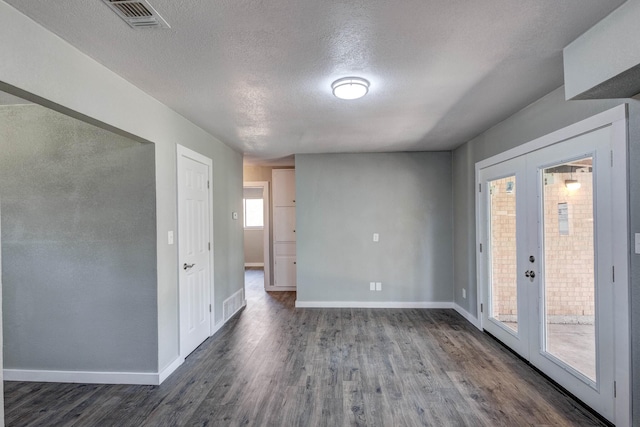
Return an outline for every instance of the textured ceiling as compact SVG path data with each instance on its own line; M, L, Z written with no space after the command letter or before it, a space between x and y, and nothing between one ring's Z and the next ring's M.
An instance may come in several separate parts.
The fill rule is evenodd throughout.
M151 4L171 24L171 29L133 30L99 0L6 0L8 3L165 104L253 160L275 159L299 153L446 150L455 148L540 97L563 84L562 48L625 1L621 0L403 0L399 1L377 0L151 0ZM345 101L334 98L329 87L334 79L355 75L371 81L370 93L360 100Z

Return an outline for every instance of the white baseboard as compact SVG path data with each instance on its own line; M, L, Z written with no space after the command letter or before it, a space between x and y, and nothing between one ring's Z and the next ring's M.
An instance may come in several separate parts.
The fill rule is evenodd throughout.
M3 371L5 381L46 382L71 383L112 384L156 385L160 385L160 375L156 373L116 372L67 371L37 370L5 369Z
M290 287L284 286L270 286L267 288L265 288L265 291L270 292L276 292L291 291L295 291L298 289L294 286L288 286Z
M463 308L457 304L454 303L454 307L453 308L462 316L474 326L478 329L482 330L479 319L475 317Z
M450 309L454 308L454 304L451 302L387 302L377 301L301 301L297 300L295 304L296 308L420 308L443 309Z
M244 267L264 267L264 263L263 262L261 263L244 263Z

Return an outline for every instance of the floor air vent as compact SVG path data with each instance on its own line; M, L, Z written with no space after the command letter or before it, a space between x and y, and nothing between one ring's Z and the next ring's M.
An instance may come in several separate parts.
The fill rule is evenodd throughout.
M171 28L168 24L146 0L131 1L129 0L103 0L103 2L109 6L113 10L129 25L133 28Z
M236 313L243 306L244 300L244 290L240 289L235 293L223 302L223 320L226 321Z

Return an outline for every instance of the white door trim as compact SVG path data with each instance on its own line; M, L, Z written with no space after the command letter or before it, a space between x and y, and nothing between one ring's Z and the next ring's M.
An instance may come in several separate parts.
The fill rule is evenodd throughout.
M249 181L243 183L243 187L262 187L263 191L264 215L263 238L263 252L264 274L264 288L267 289L270 285L271 258L270 255L270 229L271 231L270 222L270 208L271 204L270 202L269 181Z
M617 393L615 401L615 423L619 426L631 426L631 385L629 377L631 367L629 313L629 270L630 264L628 186L627 124L628 110L627 104L622 104L611 109L476 163L475 170L476 246L477 308L479 329L484 329L481 307L485 298L484 289L481 278L485 277L483 257L486 253L480 253L479 248L482 243L481 234L480 214L482 199L479 187L480 183L480 170L488 167L606 126L612 126L612 206L616 207L613 211L613 232L612 241L616 242L613 249L613 258L616 262L615 269L614 310L615 338L615 372L614 377Z
M215 297L214 293L215 289L214 282L214 235L213 212L213 189L214 185L213 178L213 160L195 151L181 145L177 144L176 171L177 178L180 171L180 157L186 157L204 164L208 166L208 173L209 189L208 193L209 203L209 240L211 244L211 249L209 253L210 283L209 296L211 308L209 315L210 319L209 324L209 336L213 335L215 318ZM184 354L183 344L181 339L179 339L180 357L183 361L188 354ZM179 200L179 188L176 181L176 212L178 212ZM177 233L178 255L180 250L180 233ZM180 218L176 217L178 222L176 229L179 230L179 224ZM179 300L179 313L181 308L181 303ZM178 329L180 335L180 326ZM179 269L179 261L177 259Z

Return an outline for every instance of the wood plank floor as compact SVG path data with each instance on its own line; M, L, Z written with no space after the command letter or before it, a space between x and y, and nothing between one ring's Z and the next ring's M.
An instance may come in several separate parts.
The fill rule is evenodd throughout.
M266 294L262 289L262 271L248 270L246 275L248 307L213 337L202 344L162 386L91 385L5 382L6 425L14 426L242 426L507 426L550 425L557 426L598 426L602 423L488 336L478 331L452 310L340 309L294 309L295 292Z

